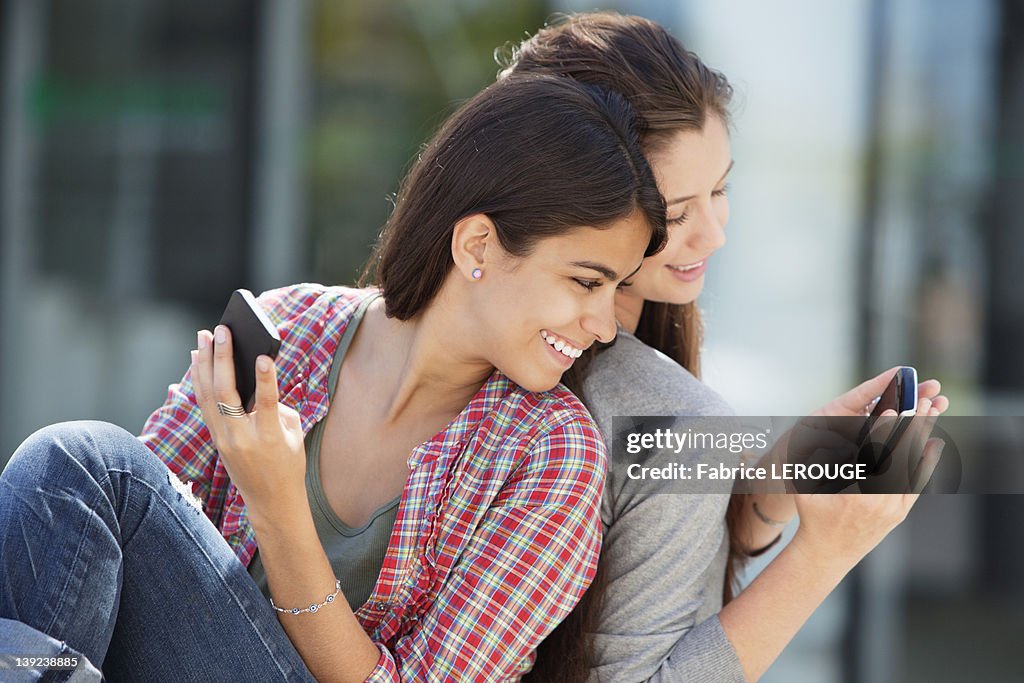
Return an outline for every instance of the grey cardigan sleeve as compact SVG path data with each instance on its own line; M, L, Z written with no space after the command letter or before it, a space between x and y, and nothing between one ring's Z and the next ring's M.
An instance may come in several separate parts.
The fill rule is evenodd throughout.
M736 653L723 630L717 615L722 589L721 554L728 551L723 514L725 496L667 494L632 498L606 534L603 554L608 580L598 631L594 635L595 666L590 680L620 683L632 681L714 681L741 682L746 681Z

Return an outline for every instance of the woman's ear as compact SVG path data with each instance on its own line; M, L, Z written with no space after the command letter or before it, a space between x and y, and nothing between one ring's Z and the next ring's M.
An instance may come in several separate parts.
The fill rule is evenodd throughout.
M489 250L493 252L497 243L496 226L486 214L473 214L460 219L454 226L451 245L453 261L457 270L466 278L472 280L480 279L487 268Z

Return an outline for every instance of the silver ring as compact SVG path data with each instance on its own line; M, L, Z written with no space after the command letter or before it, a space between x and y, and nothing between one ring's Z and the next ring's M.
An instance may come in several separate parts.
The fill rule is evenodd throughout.
M216 402L218 412L222 415L227 417L238 418L245 417L247 414L243 406L231 406L219 401Z

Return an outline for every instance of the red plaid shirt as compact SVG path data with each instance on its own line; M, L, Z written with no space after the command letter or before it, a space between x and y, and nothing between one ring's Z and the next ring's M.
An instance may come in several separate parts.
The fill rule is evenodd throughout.
M369 600L355 614L382 654L368 681L429 680L515 680L532 666L534 648L570 611L594 576L601 535L599 512L606 462L603 439L579 400L562 386L545 393L529 393L496 371L448 428L414 450L408 459L411 472L406 482L382 570ZM278 327L283 342L277 360L281 401L299 412L306 432L329 411L327 383L331 362L348 321L361 300L376 291L303 284L266 292L259 300ZM247 567L258 546L241 497L230 481L194 401L189 375L170 387L166 403L149 417L140 437L180 478L191 480L208 516Z

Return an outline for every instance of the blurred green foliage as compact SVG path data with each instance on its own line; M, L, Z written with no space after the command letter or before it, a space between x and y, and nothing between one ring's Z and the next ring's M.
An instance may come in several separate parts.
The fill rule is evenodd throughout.
M308 137L310 249L310 278L324 283L347 284L355 280L368 256L373 241L387 220L401 177L436 127L458 104L495 79L498 68L493 55L496 47L520 39L541 26L549 11L543 2L492 3L468 0L402 0L372 3L355 0L317 0L314 5L314 26L311 38L313 86L312 118Z

